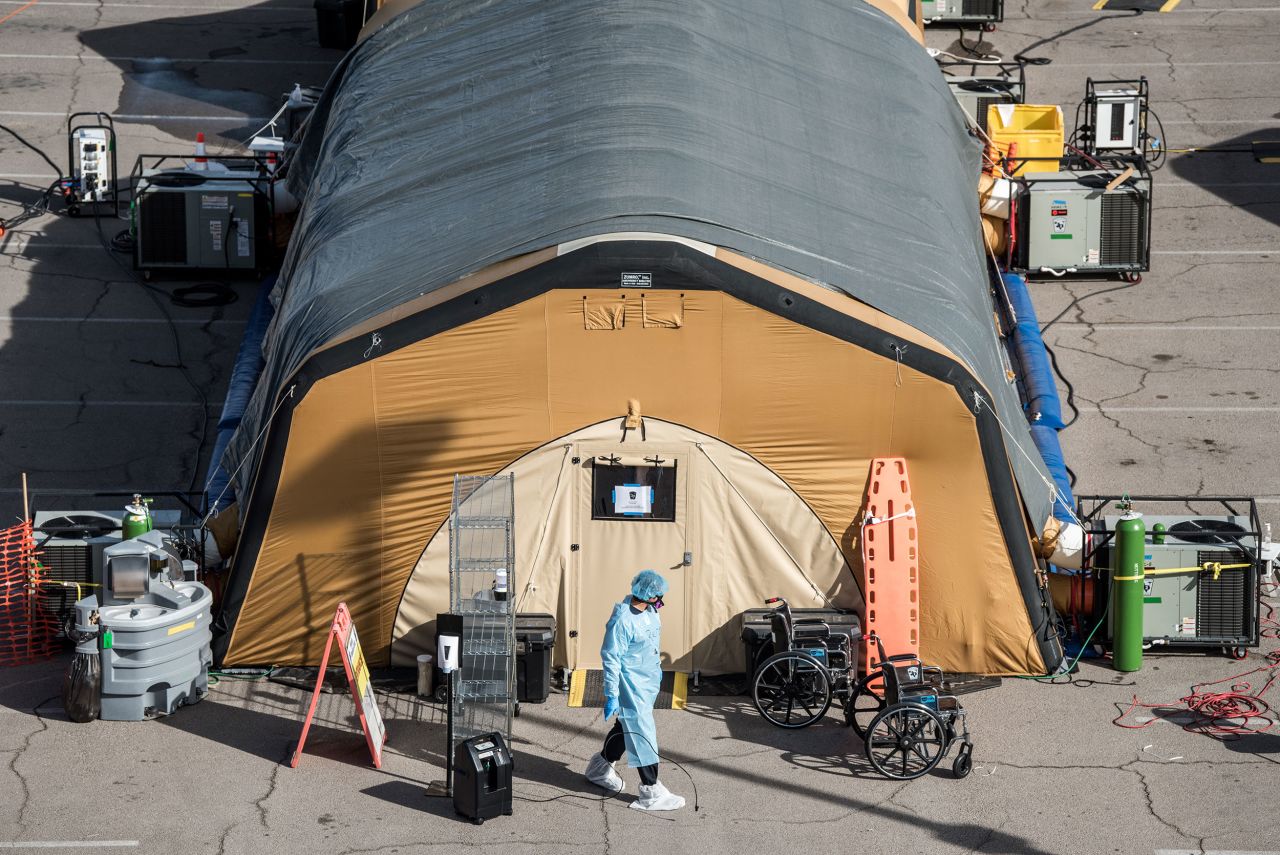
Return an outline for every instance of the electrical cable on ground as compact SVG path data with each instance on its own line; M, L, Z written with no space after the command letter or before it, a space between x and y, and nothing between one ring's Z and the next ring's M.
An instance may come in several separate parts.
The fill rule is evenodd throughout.
M17 202L23 209L22 213L14 217L0 219L0 238L8 230L27 221L52 212L51 208L52 202L64 180L63 172L54 160L41 149L30 142L9 126L0 124L0 128L38 156L53 169L57 177L34 203Z
M39 156L47 164L52 168L60 181L65 177L56 162L51 158L41 149L31 143L11 128L0 123L0 129L6 132L24 146Z
M623 735L638 736L643 739L660 759L673 765L680 769L689 780L693 791L694 813L698 812L700 808L697 787L693 777L689 771L678 761L660 754L650 740L643 734L634 732L623 728ZM536 803L544 803L569 798L578 798L595 802L601 802L616 798L620 794L616 792L607 793L603 796L593 796L577 793L567 792L560 795L545 799L536 799L512 794L513 798ZM652 812L646 812L658 818L668 819ZM550 783L543 786L555 786Z
M1280 677L1280 651L1273 651L1265 655L1265 665L1218 680L1193 685L1189 694L1172 703L1143 703L1135 694L1130 706L1113 720L1113 724L1126 729L1142 729L1164 719L1191 714L1191 720L1180 725L1186 732L1206 734L1221 739L1266 732L1276 723L1269 715L1271 708L1262 697ZM1138 708L1152 710L1151 720L1133 724L1123 723ZM1256 691L1251 683L1240 679L1255 674L1267 679ZM1231 684L1227 690L1203 691L1209 687L1219 686L1225 683Z
M1017 678L1037 682L1045 682L1055 685L1074 684L1078 685L1091 684L1097 681L1076 681L1074 677L1077 665L1088 649L1090 643L1097 632L1106 622L1110 611L1111 603L1111 580L1109 575L1107 604L1097 623L1081 643L1080 649L1074 658L1056 674L1035 676L1017 675Z
M1121 290L1128 288L1135 287L1137 283L1133 283L1125 282L1125 283L1106 289L1075 297L1071 301L1061 312L1049 321L1043 324L1040 329L1041 335L1059 321L1069 312L1080 304L1084 300Z
M1143 14L1142 10L1133 10L1131 14L1102 16L1090 19L1084 23L1067 29L1039 40L1028 46L1014 56L1014 60L1025 65L1043 66L1051 63L1053 59L1046 57L1033 57L1027 56L1028 52L1045 45L1056 41L1066 36L1109 20L1134 18Z
M1044 343L1045 349L1050 358L1051 365L1055 373L1065 386L1067 391L1065 402L1072 411L1073 415L1069 420L1065 422L1059 430L1064 430L1072 426L1079 418L1080 412L1074 401L1074 386L1067 378L1060 368L1057 360L1055 351L1046 343ZM1071 481L1074 487L1074 475Z
M963 51L976 62L980 64L1004 64L1004 59L998 55L984 53L980 50L985 46L990 46L985 42L983 30L979 29L977 41L971 45L965 41L965 32L963 27L958 30L957 42Z

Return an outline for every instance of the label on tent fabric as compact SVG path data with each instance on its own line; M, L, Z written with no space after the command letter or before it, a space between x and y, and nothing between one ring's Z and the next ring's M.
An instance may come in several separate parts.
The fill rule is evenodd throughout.
M633 484L623 484L613 489L614 514L652 514L653 494L652 486Z
M648 288L652 287L652 274L648 272L621 272L621 287L640 288Z
M326 643L310 705L303 724L302 732L290 762L291 767L297 768L323 684L333 644L336 638L353 700L376 768L381 768L381 750L386 740L385 728L374 696L369 673L357 633L347 605L343 602L338 605Z

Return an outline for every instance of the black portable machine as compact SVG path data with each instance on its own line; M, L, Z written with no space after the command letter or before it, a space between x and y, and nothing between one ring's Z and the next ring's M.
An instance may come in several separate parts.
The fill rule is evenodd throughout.
M493 817L512 814L512 782L513 758L501 733L493 732L466 739L458 744L455 753L453 788L454 807L457 814L478 825Z

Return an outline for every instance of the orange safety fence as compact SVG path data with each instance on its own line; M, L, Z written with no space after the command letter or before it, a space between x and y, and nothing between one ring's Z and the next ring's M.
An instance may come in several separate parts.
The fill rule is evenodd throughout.
M36 558L35 544L30 521L0 530L0 667L21 665L46 659L56 651L55 639L58 629L56 617L41 603L37 593L43 583L43 570Z

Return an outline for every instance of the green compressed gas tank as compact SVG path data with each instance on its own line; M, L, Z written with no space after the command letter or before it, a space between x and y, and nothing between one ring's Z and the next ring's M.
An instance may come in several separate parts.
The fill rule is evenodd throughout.
M1141 670L1143 655L1144 565L1146 530L1140 514L1130 510L1122 516L1116 527L1111 599L1113 611L1113 668L1124 673Z
M125 511L122 523L122 539L127 540L137 537L152 530L153 526L149 506L152 500L142 498L140 494L134 494L133 502L125 507Z

